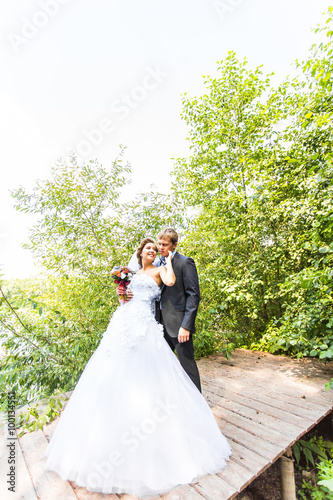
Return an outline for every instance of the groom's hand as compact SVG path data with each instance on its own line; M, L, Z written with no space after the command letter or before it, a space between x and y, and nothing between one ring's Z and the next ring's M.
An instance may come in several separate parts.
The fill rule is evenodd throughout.
M182 327L179 329L178 340L181 343L189 340L190 335L190 331L187 330Z

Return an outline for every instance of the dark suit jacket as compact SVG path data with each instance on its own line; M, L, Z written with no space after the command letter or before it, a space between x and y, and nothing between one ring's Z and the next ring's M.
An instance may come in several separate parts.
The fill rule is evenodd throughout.
M172 260L173 269L176 277L176 281L174 285L170 287L162 284L161 293L161 311L158 303L156 306L156 319L163 324L168 334L172 337L177 337L180 327L187 329L193 334L195 331L195 321L200 299L200 293L198 277L196 267L193 259L182 255L176 252Z

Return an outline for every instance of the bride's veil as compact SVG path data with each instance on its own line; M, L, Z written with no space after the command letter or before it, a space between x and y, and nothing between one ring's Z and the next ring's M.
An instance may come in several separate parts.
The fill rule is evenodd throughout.
M142 268L141 267L138 261L136 253L138 253L135 251L130 260L128 264L128 268L132 270L133 271L137 271Z

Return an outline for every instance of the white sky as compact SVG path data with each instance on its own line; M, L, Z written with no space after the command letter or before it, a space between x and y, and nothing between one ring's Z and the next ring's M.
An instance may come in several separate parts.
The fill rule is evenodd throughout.
M27 228L33 224L33 217L14 210L9 191L22 185L31 189L36 179L49 176L51 165L70 148L80 152L83 159L98 158L104 165L113 161L120 144L127 145L126 159L133 165L133 184L129 194L146 189L153 183L164 193L170 186L169 173L173 165L172 157L186 156L188 149L186 124L180 119L182 94L199 95L204 91L202 75L216 74L216 62L225 58L229 50L235 50L239 59L248 58L250 68L263 64L264 73L275 72L275 82L295 72L290 63L307 58L308 48L319 38L310 30L325 19L322 15L333 1L318 0L197 0L17 0L13 2L2 2L0 21L1 38L0 43L1 71L0 90L0 148L1 168L0 199L0 270L5 278L26 277L36 272L30 252L21 248L22 242L27 241ZM91 133L98 128L104 128L104 132Z

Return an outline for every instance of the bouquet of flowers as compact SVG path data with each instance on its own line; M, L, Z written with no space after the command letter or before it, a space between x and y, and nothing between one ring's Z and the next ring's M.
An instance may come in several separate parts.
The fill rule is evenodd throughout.
M118 286L117 289L117 293L120 297L120 303L126 302L127 296L127 288L131 280L135 273L135 272L126 267L120 266L116 266L118 267L113 268L111 272L111 277Z

